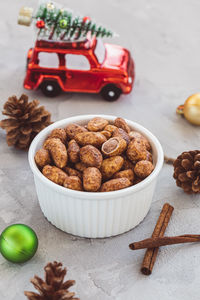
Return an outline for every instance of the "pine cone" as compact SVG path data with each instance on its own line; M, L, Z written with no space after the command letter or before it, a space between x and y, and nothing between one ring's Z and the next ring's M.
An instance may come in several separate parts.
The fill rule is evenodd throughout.
M69 292L68 289L75 284L75 280L70 280L63 282L65 276L67 272L66 268L62 268L62 263L55 262L53 263L49 263L45 266L44 271L45 269L45 281L44 281L36 275L31 281L31 282L34 286L39 292L39 294L37 294L33 292L29 292L25 291L24 293L26 297L30 300L81 300L78 298L74 298L75 293L73 292Z
M7 138L6 136L8 146L14 146L17 148L26 150L29 146L34 137L44 128L50 124L51 114L45 110L44 106L38 107L40 101L36 100L28 103L28 96L23 94L18 100L16 96L10 97L4 105L3 115L9 116L9 118L5 119L0 122L0 127L6 130L7 134Z
M176 180L177 186L183 188L185 192L191 194L200 193L200 150L196 150L196 151L183 152L174 162L174 174L173 176Z

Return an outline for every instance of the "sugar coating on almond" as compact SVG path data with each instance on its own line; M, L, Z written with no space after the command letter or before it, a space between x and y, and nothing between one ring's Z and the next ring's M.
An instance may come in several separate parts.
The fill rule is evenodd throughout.
M129 169L134 170L135 164L130 161L126 156L123 156L124 160L123 167L122 165L122 170L126 170Z
M35 157L35 161L37 165L39 168L43 168L46 164L47 165L51 163L51 160L50 155L48 150L42 149L40 149L36 152Z
M43 147L45 150L49 150L54 146L56 146L59 139L57 138L49 137L44 141L43 146Z
M95 167L100 168L102 163L103 159L101 152L95 147L91 145L86 145L80 149L80 158L81 162L85 164L86 166L91 167Z
M76 163L79 162L80 158L80 148L76 141L73 139L71 140L70 140L68 144L68 148L67 152L70 160L72 163Z
M135 131L131 131L129 134L130 139L139 140L143 143L144 143L145 146L147 151L151 151L151 147L150 143L147 139L147 138L143 136L143 135L138 132Z
M120 171L123 165L124 160L123 157L119 156L114 156L112 157L111 157L104 159L102 163L101 168L102 175L104 179L108 179L112 177L116 172Z
M86 168L83 173L83 186L85 191L92 192L97 192L100 188L101 187L102 175L98 168L92 167L88 167L90 168Z
M59 185L63 185L63 184L65 180L68 176L67 175L64 171L59 168L54 166L46 165L43 169L42 171L43 175L49 179L50 180Z
M116 173L115 172L114 178L128 178L131 183L133 183L134 179L135 179L135 175L132 169L126 169L128 170L123 170Z
M66 175L73 176L78 176L81 180L82 178L82 173L79 171L73 168L69 167L64 167L63 170L68 174Z
M145 160L147 155L147 151L146 148L143 143L141 143L137 140L131 140L129 144L126 152L128 159L132 161L134 163L141 160Z
M108 130L104 130L99 133L103 134L108 140L112 135L111 132L107 131Z
M57 167L62 168L66 166L67 164L68 156L66 147L62 142L60 139L56 138L50 138L44 143L44 147L46 147L50 152L52 158L54 162Z
M126 188L127 187L131 186L131 183L128 178L115 178L117 179L112 179L104 183L103 184L101 187L101 192L105 192L114 191Z
M148 151L146 151L146 159L145 160L152 162L153 162L153 158L151 153Z
M121 128L128 133L131 131L130 128L127 123L123 118L118 117L118 118L115 119L114 124L116 126L119 128Z
M93 132L102 131L106 126L106 124L107 126L109 122L105 119L100 117L96 117L92 119L88 122L88 123L87 127L89 131L95 131Z
M116 128L114 131L112 136L115 137L120 137L124 139L127 143L128 145L130 141L130 138L127 132L121 128Z
M116 138L111 138L102 145L102 151L106 154L112 153L113 151L117 149L119 144L119 140Z
M87 167L83 162L79 162L75 164L75 169L81 172L83 172Z
M121 155L125 150L127 146L127 144L125 140L121 138L117 137L112 137L114 138L111 138L103 144L101 149L104 155L108 156Z
M65 144L66 142L67 136L66 131L62 128L57 128L55 129L51 132L50 137L55 138L59 138L62 142L63 143Z
M150 161L142 160L138 162L135 166L134 171L135 173L138 177L143 179L150 175L154 169L154 168L153 164Z
M79 133L86 132L87 132L87 129L84 127L75 123L70 123L72 124L68 124L65 129L66 133L67 133L67 137L71 138L69 139L74 139L75 135Z
M112 135L114 132L117 128L116 126L115 126L110 124L108 125L104 128L105 131L109 131Z
M93 145L93 146L98 148L99 147L107 140L105 136L99 132L84 132L76 134L75 139L79 145L84 146L89 145Z
M70 176L66 178L63 184L63 186L69 189L80 191L84 190L83 189L82 186L82 182L80 178L77 176Z

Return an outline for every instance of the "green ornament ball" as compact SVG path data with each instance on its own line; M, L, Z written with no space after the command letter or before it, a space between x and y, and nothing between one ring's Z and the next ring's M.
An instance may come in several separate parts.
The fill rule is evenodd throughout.
M64 29L67 28L68 23L66 19L61 19L63 20L60 20L59 24L60 28Z
M0 252L3 256L6 259L11 262L16 263L23 263L31 259L35 254L37 250L38 246L38 239L36 234L29 226L22 224L16 224L9 226L4 230L0 236Z

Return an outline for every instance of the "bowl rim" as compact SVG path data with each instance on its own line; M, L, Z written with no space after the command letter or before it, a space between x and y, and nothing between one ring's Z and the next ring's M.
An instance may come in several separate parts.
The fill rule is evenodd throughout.
M79 198L88 200L97 199L104 200L107 198L115 198L132 193L134 193L142 189L151 183L158 175L162 168L164 160L164 155L162 147L158 140L151 132L141 125L137 123L130 120L124 118L128 124L136 130L144 134L155 147L157 151L157 161L153 172L149 176L139 183L135 185L117 191L105 192L93 192L77 191L65 188L51 181L43 175L37 166L35 162L34 156L37 149L38 144L40 140L45 138L53 129L65 126L70 123L78 123L86 121L95 117L101 117L106 119L109 121L114 121L117 117L113 115L95 114L90 114L86 115L78 115L60 120L50 125L37 134L30 146L28 154L28 158L30 167L34 175L47 186L55 191L63 194L70 197Z

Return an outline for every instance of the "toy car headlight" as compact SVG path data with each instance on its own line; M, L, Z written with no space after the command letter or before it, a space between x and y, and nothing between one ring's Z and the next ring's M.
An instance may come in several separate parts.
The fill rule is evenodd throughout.
M131 85L132 81L132 77L128 77L128 83L130 83Z

